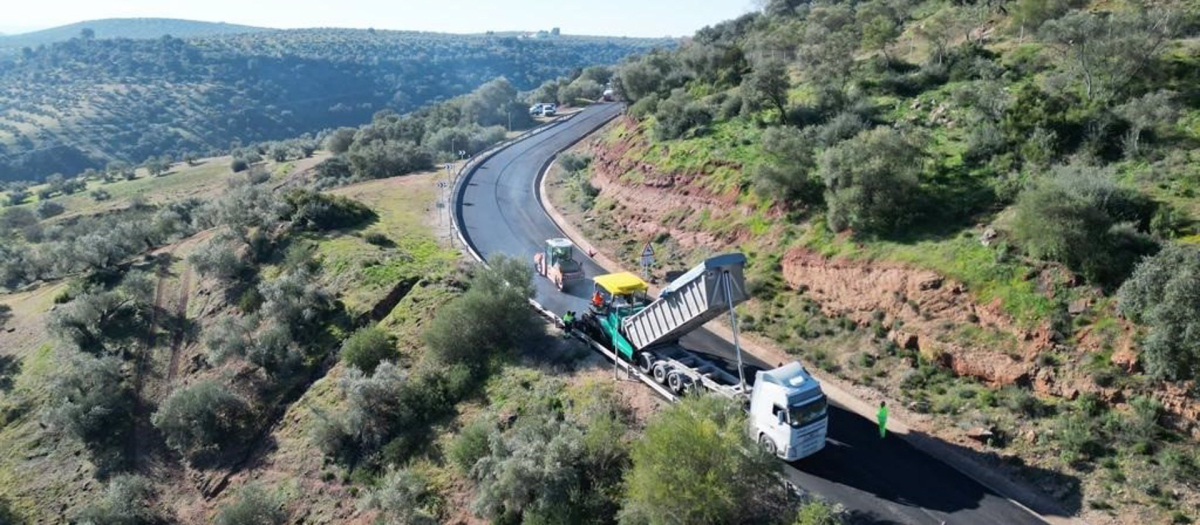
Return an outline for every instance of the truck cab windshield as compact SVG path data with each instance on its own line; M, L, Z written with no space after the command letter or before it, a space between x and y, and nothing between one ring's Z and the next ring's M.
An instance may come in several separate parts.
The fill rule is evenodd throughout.
M823 395L817 399L803 404L795 405L789 407L789 422L792 427L798 428L819 420L825 417L827 412L827 398Z

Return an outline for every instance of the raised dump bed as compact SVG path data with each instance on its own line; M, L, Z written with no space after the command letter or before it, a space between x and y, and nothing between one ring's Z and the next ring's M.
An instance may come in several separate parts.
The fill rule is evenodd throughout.
M708 322L729 311L730 307L748 299L745 289L743 270L747 258L741 253L732 253L709 258L675 280L662 290L657 299L639 312L624 319L622 325L625 335L635 348L649 348L659 343L676 340Z

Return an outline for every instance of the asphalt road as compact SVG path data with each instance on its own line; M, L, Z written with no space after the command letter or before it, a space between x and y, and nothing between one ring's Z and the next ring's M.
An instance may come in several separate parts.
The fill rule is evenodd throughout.
M1012 525L1045 523L1035 516L937 460L892 437L880 440L875 423L835 405L830 405L829 442L821 453L785 466L785 474L794 484L846 507L860 523L897 524L979 524ZM540 206L536 189L538 172L553 155L573 144L621 111L619 104L595 105L569 121L504 149L466 176L455 213L468 241L486 260L503 254L529 261L548 238L565 236ZM586 311L591 288L583 284L562 294L547 279L536 278L538 302L551 311L561 313L568 310ZM728 363L734 354L730 344L705 329L685 336L682 345ZM580 253L588 277L607 273L599 264ZM768 365L751 355L744 356L749 369Z

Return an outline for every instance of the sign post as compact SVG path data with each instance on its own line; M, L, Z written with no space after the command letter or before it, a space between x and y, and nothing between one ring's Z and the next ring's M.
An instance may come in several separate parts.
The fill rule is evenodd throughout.
M655 263L654 254L654 250L651 244L647 242L641 254L640 263L642 268L643 278L649 278L650 267Z
M437 182L438 187L442 190L443 198L446 210L446 218L449 241L452 247L454 244L454 237L452 213L450 190L450 183L453 179L453 173L454 163L445 163L444 167L446 171L446 180Z

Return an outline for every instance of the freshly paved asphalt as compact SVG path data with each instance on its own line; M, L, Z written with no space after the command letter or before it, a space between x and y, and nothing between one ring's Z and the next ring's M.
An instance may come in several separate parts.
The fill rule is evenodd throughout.
M880 440L875 423L835 405L830 405L829 441L822 453L784 466L785 475L796 485L846 507L858 523L895 524L979 524L1012 525L1045 523L1035 516L946 465L894 437ZM572 119L499 152L464 177L455 213L466 238L485 259L504 255L530 261L547 238L565 236L541 208L536 189L538 173L548 160L622 111L618 103L594 106ZM586 311L591 288L584 284L562 293L545 279L536 278L538 302L553 312ZM734 354L730 344L705 329L685 336L682 345L728 363ZM584 254L578 254L589 277L607 272ZM746 365L752 368L768 366L754 356L746 355Z

